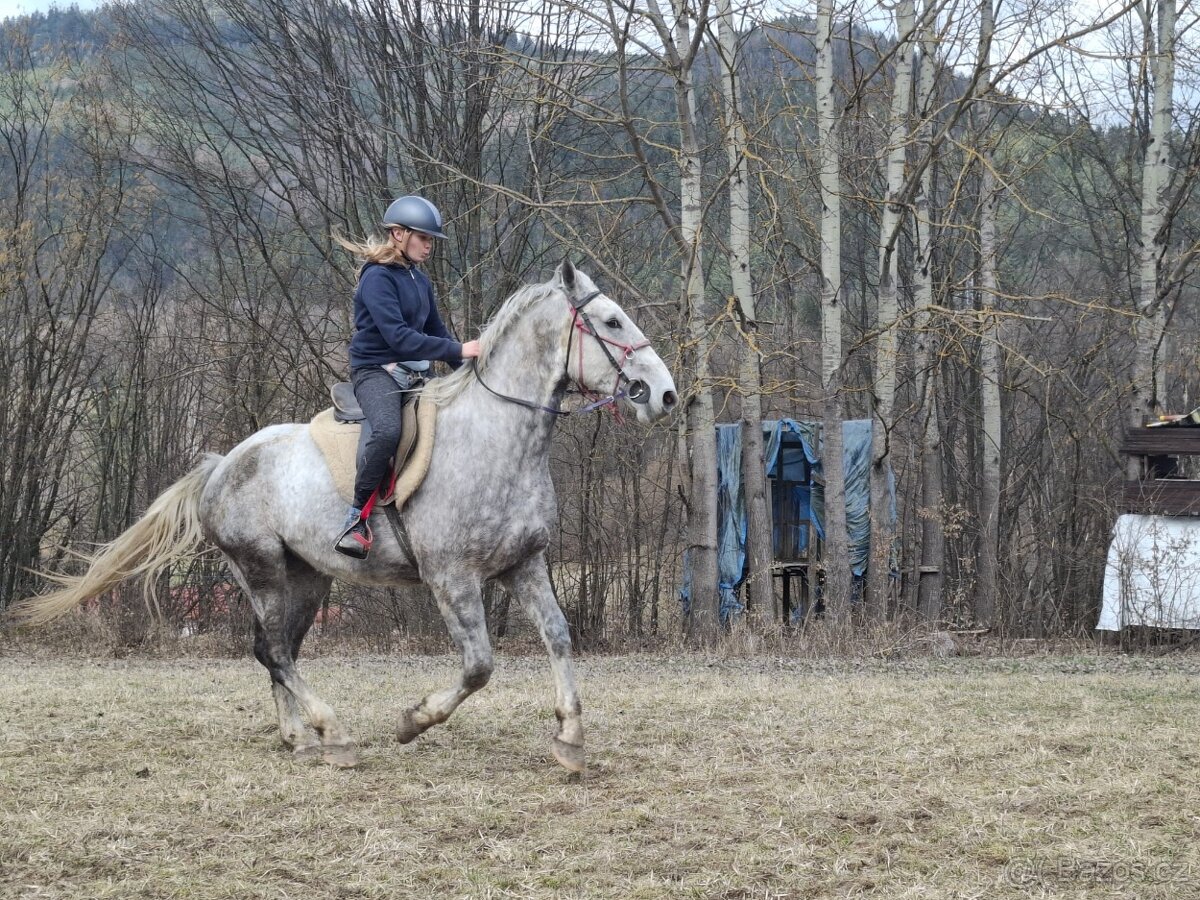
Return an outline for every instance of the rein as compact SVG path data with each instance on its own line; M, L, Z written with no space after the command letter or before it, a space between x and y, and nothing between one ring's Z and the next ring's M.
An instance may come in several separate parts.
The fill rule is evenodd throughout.
M577 304L571 304L572 316L563 371L564 378L570 378L569 368L574 331L579 333L579 375L575 382L581 386L581 393L592 393L582 388L583 368L583 335L590 335L595 338L616 373L613 391L606 397L600 398L577 410L565 410L547 406L498 392L485 382L476 359L471 359L471 365L476 377L486 390L501 399L529 409L562 417L594 411L603 407L613 405L620 399L627 396L633 403L644 403L648 398L646 386L642 381L631 381L624 371L623 365L632 359L634 352L650 345L650 340L645 340L638 344L624 344L598 334L584 309L592 300L601 295L601 290L595 290ZM608 345L620 348L623 352L622 360L619 364Z

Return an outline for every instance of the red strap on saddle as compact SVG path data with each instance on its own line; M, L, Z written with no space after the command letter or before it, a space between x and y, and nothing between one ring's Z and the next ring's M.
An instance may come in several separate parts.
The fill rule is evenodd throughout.
M390 494L394 494L396 482L398 478L398 473L390 466L384 479L374 490L360 512L360 516L363 521L368 519L374 507L381 498L386 498ZM381 494L381 490L387 485L388 492Z
M372 493L360 512L360 518L364 521L368 519L378 499L379 490L378 487Z

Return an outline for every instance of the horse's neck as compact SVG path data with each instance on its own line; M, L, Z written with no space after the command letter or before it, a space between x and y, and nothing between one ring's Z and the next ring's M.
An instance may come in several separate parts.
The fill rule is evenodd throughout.
M498 339L482 369L482 377L491 391L476 381L462 398L472 405L472 416L487 420L487 431L511 442L512 449L522 455L545 455L558 417L544 410L559 408L565 388L564 374L567 324L555 308L544 304L540 309L532 310ZM536 410L495 395L518 399L541 408Z

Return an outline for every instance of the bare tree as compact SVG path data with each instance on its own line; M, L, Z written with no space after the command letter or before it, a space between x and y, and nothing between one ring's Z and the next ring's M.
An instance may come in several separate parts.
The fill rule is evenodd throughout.
M729 265L739 333L743 340L739 369L738 388L741 398L741 434L742 446L741 473L744 509L747 521L747 598L751 613L762 624L770 624L776 619L772 571L773 550L764 461L759 334L753 280L750 263L751 229L746 127L740 88L740 64L737 34L730 0L717 0L717 22L725 111L725 141L729 162Z
M824 480L825 541L823 561L825 604L836 621L848 618L851 591L845 499L842 381L843 361L842 335L841 244L841 195L834 71L834 51L835 29L832 0L820 0L818 5L816 81L820 156L821 234L821 386L823 405L823 423L821 457Z
M981 435L980 440L980 530L978 560L978 582L974 613L976 622L986 627L993 623L998 596L1002 435L1001 422L1002 337L997 309L1000 299L997 282L996 210L999 198L987 125L988 119L986 101L991 88L991 50L995 23L992 0L983 0L981 7L978 59L983 73L977 111L980 168L979 189L979 290L982 307L980 350Z
M928 15L921 26L917 69L919 118L916 136L918 151L931 157L919 178L913 204L913 291L915 300L914 331L914 369L917 379L916 404L920 425L920 503L917 511L920 533L919 558L915 561L916 608L922 622L933 625L940 618L942 605L944 549L941 442L934 352L936 337L933 322L933 250L935 243L935 229L931 205L935 148L932 143L937 90L936 47L931 37L936 27L936 18Z
M1162 386L1159 382L1161 344L1166 325L1165 299L1175 287L1168 282L1165 261L1169 245L1169 230L1171 148L1170 135L1173 124L1173 95L1175 76L1176 0L1149 0L1134 7L1142 22L1143 48L1148 91L1152 94L1153 106L1143 160L1135 344L1128 423L1133 428L1149 422L1159 407ZM1132 479L1143 477L1137 457L1128 461L1128 476Z
M871 553L868 568L867 605L870 618L881 622L887 617L895 529L890 515L892 490L891 477L892 444L895 428L895 401L898 355L898 320L899 242L905 209L901 198L905 187L905 164L910 135L909 126L916 15L913 0L901 0L894 8L898 47L894 54L895 63L885 162L885 199L880 224L878 302L876 320L872 417L872 458L870 471Z
M102 359L90 343L99 310L108 298L123 257L116 240L134 178L126 161L132 132L105 103L95 81L69 68L62 56L49 65L36 63L25 40L4 40L0 66L0 295L3 305L0 329L0 427L6 438L0 468L0 608L30 588L30 568L35 568L44 548L58 555L85 511L69 503L73 489L85 490L71 464L77 433L95 412L91 380ZM79 79L70 91L64 87L73 75Z

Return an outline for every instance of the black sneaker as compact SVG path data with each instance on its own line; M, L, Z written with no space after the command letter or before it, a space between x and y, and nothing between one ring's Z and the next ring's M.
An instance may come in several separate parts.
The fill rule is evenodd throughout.
M367 559L373 540L373 533L367 521L359 516L355 516L348 526L335 542L334 549L343 554L359 560Z

